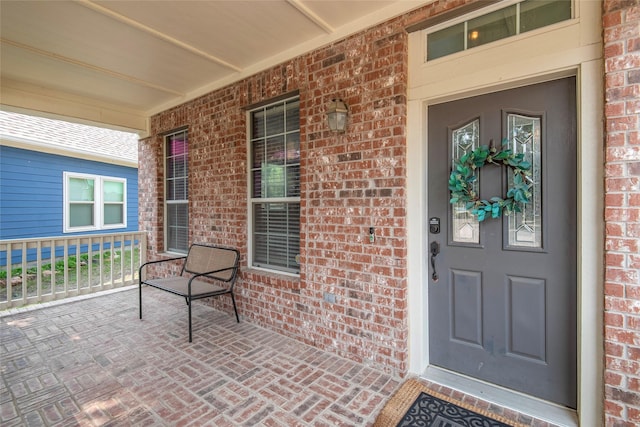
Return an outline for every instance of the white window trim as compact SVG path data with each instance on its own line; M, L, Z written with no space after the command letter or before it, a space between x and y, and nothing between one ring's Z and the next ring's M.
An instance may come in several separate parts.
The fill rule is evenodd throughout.
M63 174L63 233L70 233L91 231L127 228L127 180L124 178L71 172L64 171ZM94 200L93 202L94 224L90 226L70 227L70 217L69 182L70 178L89 179L94 180ZM104 182L119 182L123 184L123 222L118 224L104 224L103 210L105 203L103 199L104 189Z

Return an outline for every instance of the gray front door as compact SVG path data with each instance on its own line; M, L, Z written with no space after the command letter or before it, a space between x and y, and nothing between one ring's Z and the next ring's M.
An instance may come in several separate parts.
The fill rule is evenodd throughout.
M576 117L575 77L548 82L431 106L428 110L428 250L433 242L439 244L428 279L430 359L431 364L573 408L576 404ZM460 204L449 204L448 180L453 162L478 146L492 144L498 149L505 138L509 149L525 155L532 165L529 174L533 184L531 200L520 213L479 221ZM506 197L511 171L505 166L486 165L478 168L479 198Z

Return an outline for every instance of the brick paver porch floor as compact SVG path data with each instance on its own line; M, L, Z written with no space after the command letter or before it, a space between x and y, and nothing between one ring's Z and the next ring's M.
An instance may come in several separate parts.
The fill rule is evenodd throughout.
M358 426L371 424L387 399L399 385L400 380L379 371L308 346L246 322L236 323L233 315L218 311L200 303L194 303L194 342L188 344L187 311L184 299L150 288L144 288L143 321L138 320L137 288L32 310L19 311L0 317L0 348L2 383L0 387L0 423L4 426L181 426L255 426L320 426L329 425Z
M18 309L0 314L0 426L22 426L369 426L402 380L371 368L319 350L246 322L236 323L233 314L221 312L198 302L194 303L194 343L188 343L186 307L183 299L152 288L144 288L144 320L138 320L138 288L67 302L49 304L36 309ZM430 388L529 426L546 427L551 425L433 383L428 383Z

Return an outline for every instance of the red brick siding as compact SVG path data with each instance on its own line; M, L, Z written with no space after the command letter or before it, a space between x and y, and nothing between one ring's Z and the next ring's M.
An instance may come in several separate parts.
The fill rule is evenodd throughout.
M163 247L163 209L161 208L163 199L163 179L164 175L163 162L163 149L162 138L159 137L140 139L138 146L138 155L139 173L138 182L139 190L138 194L139 204L139 229L142 231L147 231L147 242L148 248L151 253L157 253L158 249Z
M405 158L407 71L407 25L464 3L460 0L439 2L312 52L152 117L150 137L142 141L140 151L140 197L141 229L149 231L149 257L154 259L163 247L163 134L182 127L188 127L189 141L190 242L208 242L236 247L241 251L243 268L238 283L238 306L244 318L324 349L396 373L406 373L408 352L405 198L406 179ZM246 107L297 91L300 95L301 123L301 272L299 278L251 270L247 265L248 237ZM332 134L327 130L325 112L328 103L334 96L344 99L350 110L348 130L345 134ZM229 311L228 301L222 299L211 303ZM368 236L369 227L375 227L376 241L370 244ZM335 294L336 303L329 303L324 300L325 293Z
M603 6L604 54L605 58L605 148L605 220L606 224L605 259L605 294L604 299L605 313L605 424L609 426L640 426L640 196L640 45L640 7L636 1L605 0Z
M405 167L407 38L403 28L467 1L440 1L334 44L302 56L230 86L153 117L151 137L141 143L140 213L141 228L148 231L151 258L163 247L162 178L162 133L188 125L190 138L191 242L205 241L238 247L243 254L243 270L239 283L239 307L244 318L319 347L394 372L407 372L406 232ZM606 424L624 426L640 423L640 365L638 361L640 321L640 198L638 190L640 177L639 132L640 55L638 2L605 0L603 17L605 49L606 129L606 195L605 362ZM247 240L246 121L244 107L299 90L301 102L301 269L300 279L251 270L246 267ZM341 96L350 106L349 131L337 136L326 131L324 111L330 98ZM368 243L368 227L376 227L376 243ZM325 291L337 295L335 305L323 301ZM225 300L214 303L229 309Z
M244 269L238 284L240 309L244 317L304 341L349 357L400 371L406 371L406 341L404 241L404 137L406 98L406 33L396 24L372 30L284 64L151 118L151 137L141 143L141 221L150 234L150 257L163 248L162 212L154 207L162 207L162 133L188 125L189 141L190 241L229 245L241 249L246 267L247 235L247 167L246 116L244 107L298 90L301 101L301 253L302 265L300 279ZM324 112L329 99L341 96L350 106L349 133L335 136L326 130ZM377 241L370 245L366 233L370 226L376 227ZM328 304L322 299L325 292L335 293L337 304Z

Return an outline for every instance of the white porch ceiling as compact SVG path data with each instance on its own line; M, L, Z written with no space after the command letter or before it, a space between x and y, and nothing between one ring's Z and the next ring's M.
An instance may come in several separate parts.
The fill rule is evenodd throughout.
M149 116L269 67L430 2L430 0L291 0L175 1L24 1L0 0L1 80L0 103L4 109L26 109L45 115L61 116L143 131Z

